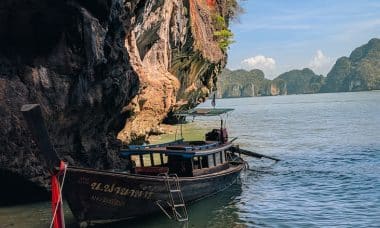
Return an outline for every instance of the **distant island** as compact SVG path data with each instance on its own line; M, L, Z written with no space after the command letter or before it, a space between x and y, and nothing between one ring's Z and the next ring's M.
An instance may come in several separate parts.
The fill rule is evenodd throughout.
M322 93L337 92L366 91L380 89L380 39L375 38L370 40L367 44L357 48L351 53L349 57L342 57L338 59L326 77L314 73L311 69L307 68L300 70L292 70L282 74L272 80L266 79L264 74L261 70L255 69L250 71L242 70L232 70L225 69L218 78L217 87L218 88L217 95L218 98L244 97L259 96L270 96L294 94Z

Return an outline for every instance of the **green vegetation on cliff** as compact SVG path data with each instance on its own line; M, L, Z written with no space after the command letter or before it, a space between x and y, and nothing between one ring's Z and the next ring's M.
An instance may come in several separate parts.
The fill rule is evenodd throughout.
M349 58L345 57L338 59L336 63L328 74L327 76L325 85L322 87L321 92L337 92L360 91L380 89L380 39L374 38L364 45L355 49L351 54Z
M219 46L223 51L224 52L226 52L230 44L234 43L233 38L233 34L229 29L227 24L224 18L220 15L214 15L214 19L213 17L214 23L214 27L215 29L214 34L215 38L218 42Z

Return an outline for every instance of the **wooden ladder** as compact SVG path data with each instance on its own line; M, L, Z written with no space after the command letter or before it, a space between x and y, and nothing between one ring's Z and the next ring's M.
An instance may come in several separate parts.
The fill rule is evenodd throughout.
M188 221L188 215L182 192L180 186L179 179L177 175L178 174L171 174L169 175L165 173L166 174L159 174L164 178L166 187L167 188L169 201L166 203L171 207L173 216L170 216L166 211L161 205L159 201L156 202L156 203L170 219L174 218L178 221L181 222Z

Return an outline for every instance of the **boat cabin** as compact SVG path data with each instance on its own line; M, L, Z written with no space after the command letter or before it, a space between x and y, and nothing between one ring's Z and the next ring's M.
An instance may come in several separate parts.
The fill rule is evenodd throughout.
M122 149L120 155L123 158L129 159L132 165L129 171L132 173L144 175L156 175L164 173L171 174L176 174L180 177L188 177L204 175L221 171L229 168L228 156L230 155L228 152L232 145L228 140L228 135L222 117L220 128L213 130L205 134L205 141L183 141L183 139L167 143L151 145L129 145L126 149ZM180 117L189 116L219 116L233 110L234 109L195 109L185 112L175 114Z
M228 168L229 166L226 151L230 148L231 144L222 144L216 141L190 141L192 142L187 142L156 145L142 146L133 146L126 150L122 150L121 157L129 159L133 164L130 171L132 173L144 175L157 175L162 173L175 174L179 176L188 177L203 175L220 171Z

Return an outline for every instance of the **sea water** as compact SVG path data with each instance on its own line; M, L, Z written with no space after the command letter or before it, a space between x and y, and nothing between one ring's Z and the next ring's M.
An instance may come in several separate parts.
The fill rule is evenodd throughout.
M380 91L371 92L341 93L224 99L217 100L217 107L233 108L236 110L227 116L230 138L236 137L240 147L260 153L281 158L281 162L275 163L267 159L261 160L247 157L250 168L241 175L240 181L225 191L189 206L189 223L181 225L187 227L380 227ZM46 202L35 204L0 208L0 227L47 227L50 222L50 204ZM179 223L168 220L163 213L143 218L99 227L182 227ZM191 125L196 128L218 127L219 118L197 118ZM65 206L67 227L75 227L75 222L67 206ZM207 102L200 107L209 107L211 102Z

